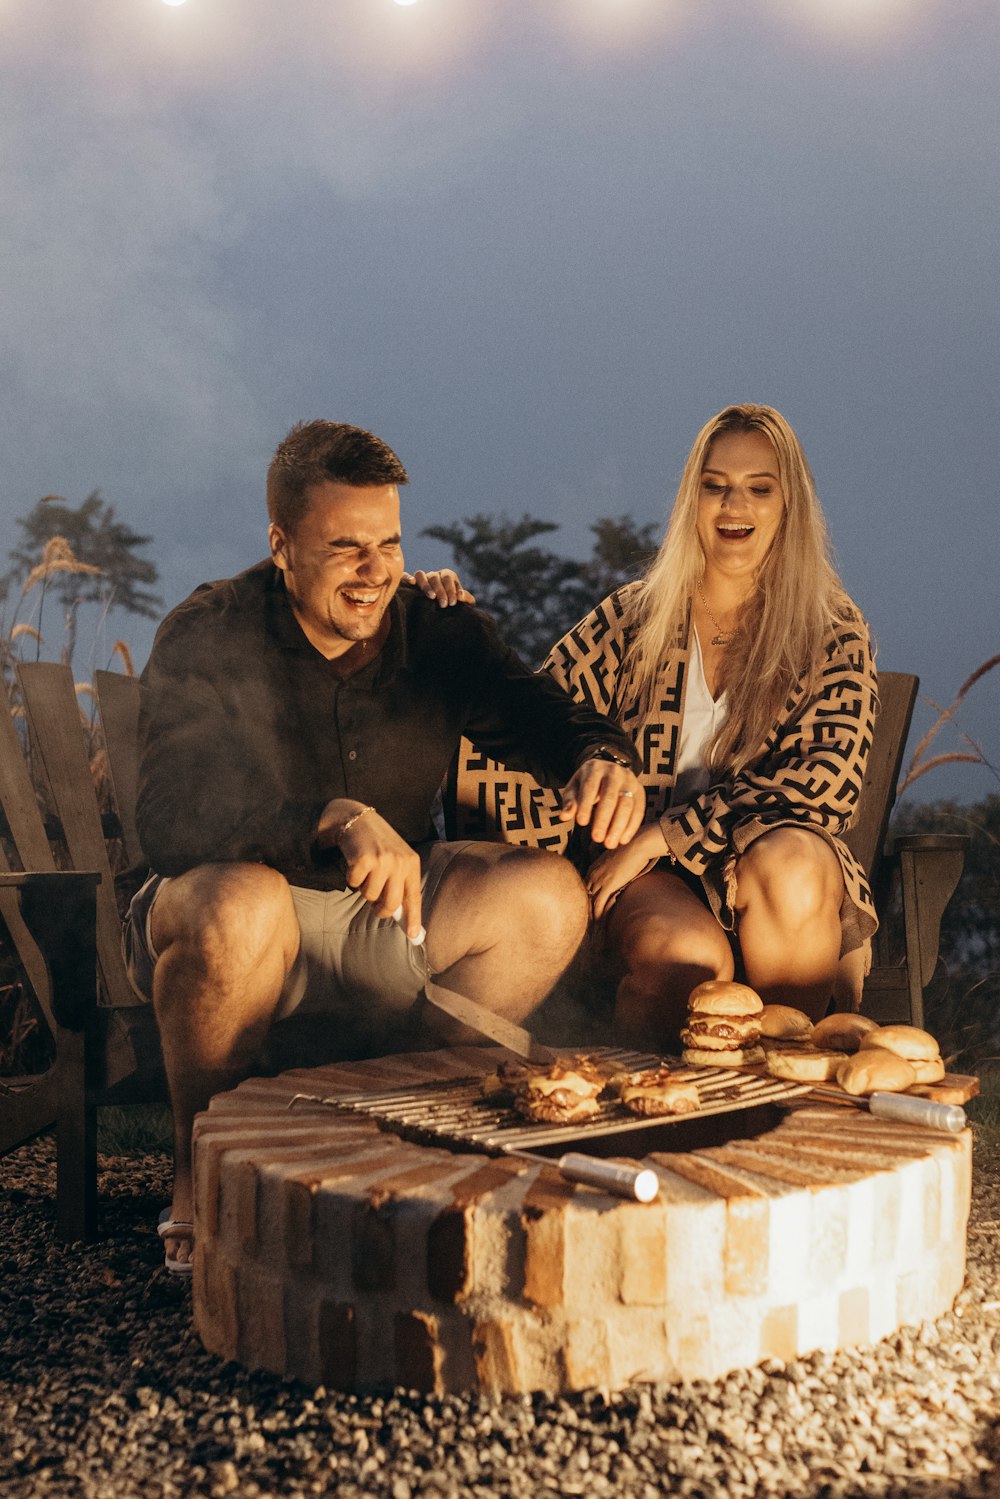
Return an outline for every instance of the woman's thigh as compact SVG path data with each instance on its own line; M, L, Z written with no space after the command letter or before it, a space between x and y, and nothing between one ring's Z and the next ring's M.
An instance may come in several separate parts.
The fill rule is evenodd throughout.
M628 966L647 963L684 963L712 961L715 966L725 966L732 956L728 937L702 896L681 878L665 869L657 868L632 883L621 892L606 922L607 937L612 953Z

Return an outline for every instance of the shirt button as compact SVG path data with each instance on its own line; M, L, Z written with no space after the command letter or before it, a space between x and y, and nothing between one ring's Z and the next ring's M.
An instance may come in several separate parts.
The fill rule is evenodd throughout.
M351 750L348 754L348 760L353 761L357 759L357 750Z

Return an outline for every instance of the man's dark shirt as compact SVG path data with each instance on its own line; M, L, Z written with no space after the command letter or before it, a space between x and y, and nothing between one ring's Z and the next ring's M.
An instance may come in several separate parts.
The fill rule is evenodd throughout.
M389 633L374 660L347 676L308 642L291 608L280 571L267 561L230 580L203 585L165 619L141 679L138 829L144 853L155 871L172 876L209 861L255 861L272 865L296 885L342 889L346 881L340 858L312 846L319 815L332 798L348 798L372 805L414 847L432 840L431 806L463 733L488 754L552 787L560 787L599 744L609 744L637 767L632 742L602 715L572 700L546 675L535 675L500 639L489 619L470 607L441 609L412 587L402 586L389 606Z

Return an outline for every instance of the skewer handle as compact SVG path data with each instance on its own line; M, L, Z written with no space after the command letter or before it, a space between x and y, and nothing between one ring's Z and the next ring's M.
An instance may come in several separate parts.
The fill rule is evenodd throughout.
M943 1103L917 1096L874 1091L869 1098L869 1110L874 1116L959 1134L966 1126L967 1121L964 1109L957 1105Z
M643 1203L653 1202L659 1191L659 1179L652 1169L626 1165L572 1152L560 1157L556 1163L561 1174L566 1179L590 1185L610 1193Z

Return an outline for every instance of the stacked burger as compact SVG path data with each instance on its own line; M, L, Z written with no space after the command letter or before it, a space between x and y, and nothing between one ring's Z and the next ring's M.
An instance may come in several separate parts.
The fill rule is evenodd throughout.
M698 985L689 996L687 1022L681 1033L684 1061L690 1065L738 1068L763 1062L765 1053L760 1045L762 1000L749 986L732 981L712 980Z

